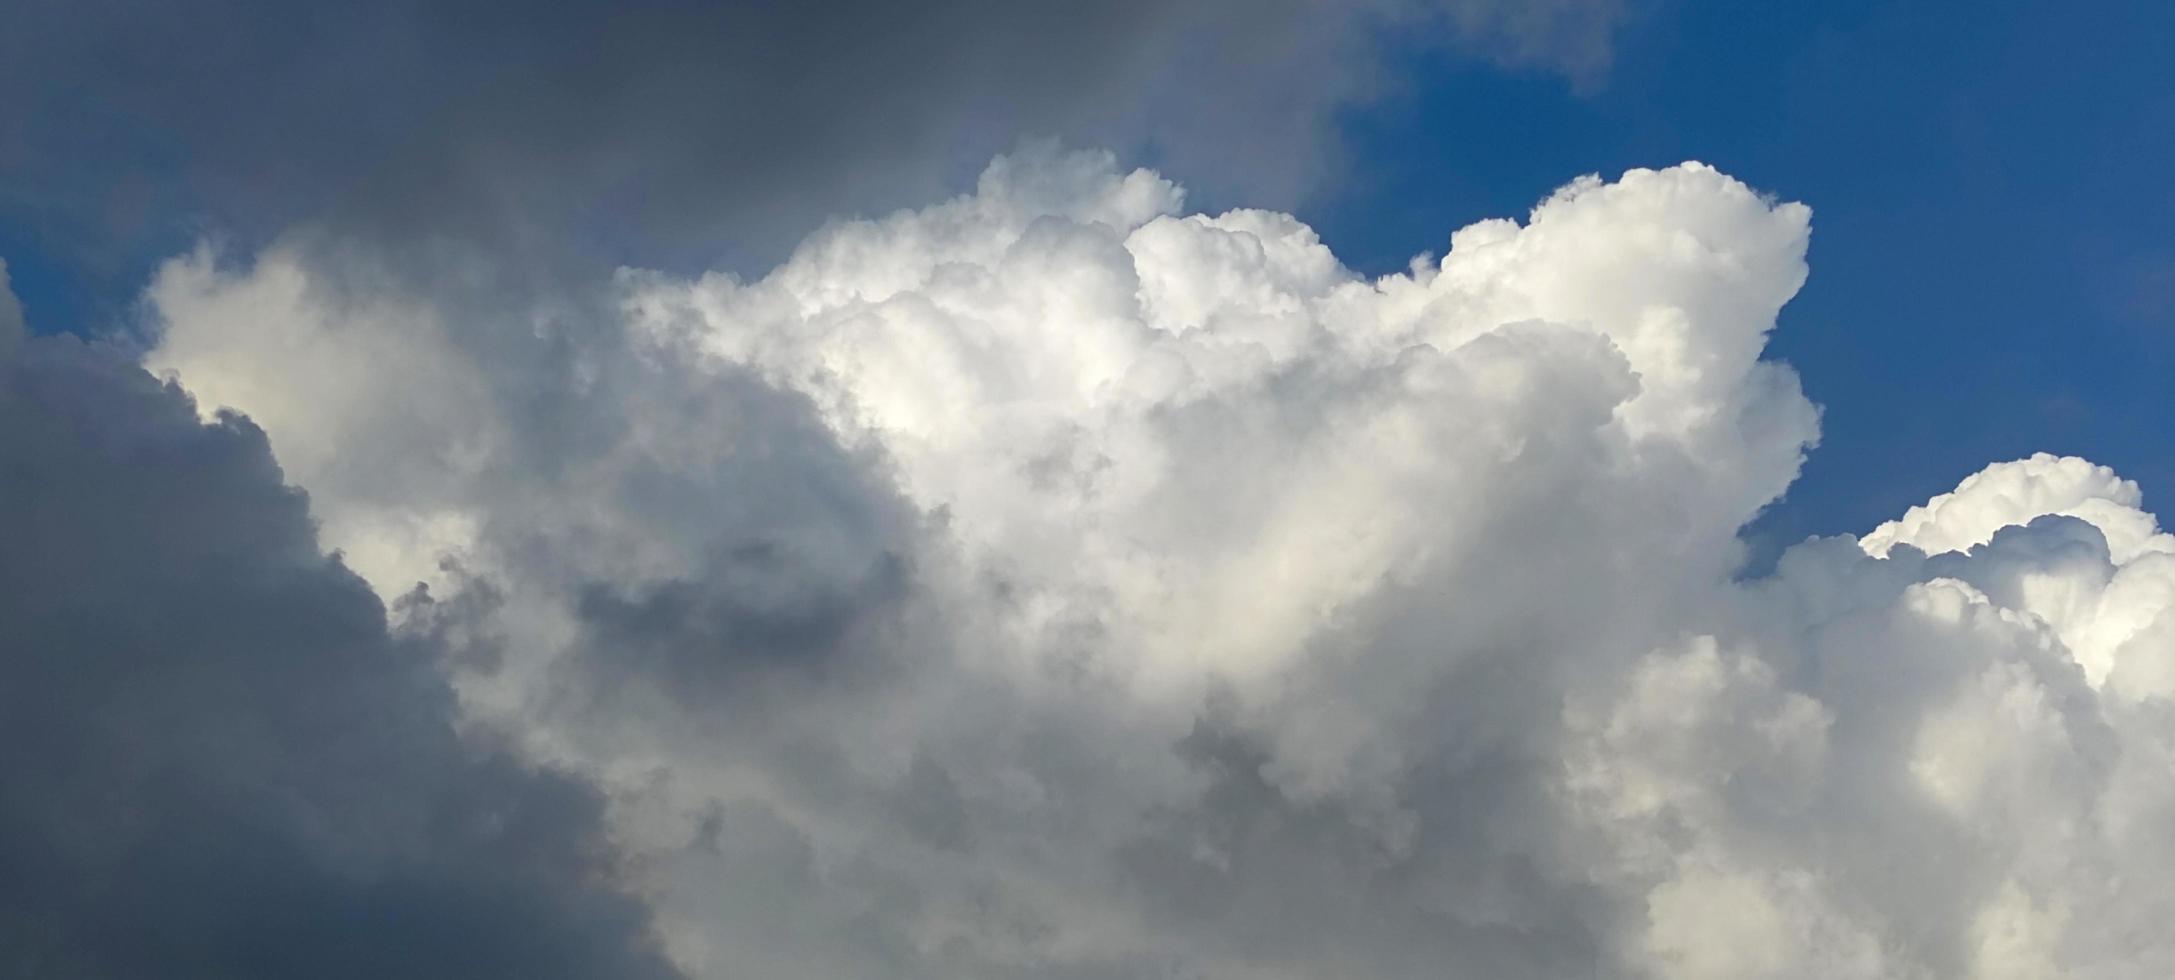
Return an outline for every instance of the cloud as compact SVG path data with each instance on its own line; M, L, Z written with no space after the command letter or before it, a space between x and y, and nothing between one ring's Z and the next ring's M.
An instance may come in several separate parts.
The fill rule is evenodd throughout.
M1861 543L1869 553L1882 558L1900 544L1928 552L1962 551L1988 542L1997 531L2047 514L2082 517L2103 531L2116 559L2125 562L2147 551L2175 551L2175 539L2160 532L2153 517L2141 510L2142 494L2135 483L2119 478L2112 470L2075 458L2059 458L2044 453L2022 460L1991 466L1963 481L1953 493L1942 494L1867 533Z
M483 740L461 738L456 703L435 662L443 651L427 634L389 631L384 607L361 580L319 551L303 494L284 484L260 429L234 414L200 424L187 397L116 354L68 338L37 338L0 351L0 620L7 623L0 682L0 941L7 973L26 976L323 977L431 976L676 977L655 948L646 907L624 889L594 791L576 777L536 769Z
M921 209L828 224L762 277L623 270L609 297L578 309L521 305L484 320L323 270L292 244L225 267L203 252L170 262L149 293L166 325L147 362L213 405L250 412L341 548L384 596L410 595L408 628L445 645L467 723L596 783L675 961L693 975L952 977L2147 977L2175 966L2157 927L2171 911L2175 664L2175 554L2133 485L2078 459L2000 463L1863 538L1814 539L1786 551L1771 576L1741 581L1738 529L1790 486L1818 424L1789 367L1760 358L1777 313L1803 283L1811 214L1699 164L1572 181L1524 219L1476 223L1398 276L1356 276L1293 217L1263 210L1189 213L1177 185L1109 157L1038 147L996 160L971 192Z
M187 235L209 223L253 246L300 223L333 227L342 239L375 241L428 276L447 250L541 262L575 239L581 255L692 264L725 255L750 265L770 261L828 214L906 205L952 185L1023 132L1124 147L1217 182L1216 191L1292 204L1336 167L1335 112L1376 94L1385 48L1457 46L1481 56L1592 80L1605 69L1608 43L1625 14L1618 0L1510 4L1495 0L1406 0L1076 4L1063 2L894 4L853 0L798 4L573 3L393 4L307 11L264 0L220 0L183 10L95 0L11 5L0 49L0 88L20 95L0 111L0 165L12 175L0 205L51 241L105 263L151 234Z
M0 260L0 359L8 356L23 340L28 333L20 303L12 292L6 263Z

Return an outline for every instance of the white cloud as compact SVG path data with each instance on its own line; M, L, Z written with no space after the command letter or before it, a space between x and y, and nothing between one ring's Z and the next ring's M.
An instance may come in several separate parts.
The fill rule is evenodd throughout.
M1954 492L1939 495L1865 535L1860 544L1871 554L1884 557L1899 543L1930 553L1961 551L1986 543L1997 530L2044 515L2055 514L2082 517L2101 529L2116 561L2124 563L2146 551L2175 552L2175 537L2161 532L2153 516L2141 510L2142 494L2135 483L2119 478L2111 469L2079 459L2040 453L2027 459L1995 464L1965 479Z
M2175 952L2153 926L2175 908L2170 698L2175 684L2175 544L2113 473L2053 456L1998 465L1864 538L1807 541L1765 579L1735 583L1739 527L1791 483L1818 420L1787 367L1758 358L1778 310L1804 281L1809 216L1699 164L1572 182L1520 221L1487 221L1457 232L1444 259L1374 281L1350 273L1303 223L1274 212L1184 213L1178 187L1098 155L1036 150L992 164L973 193L922 210L830 225L761 279L625 271L595 323L571 326L516 303L467 319L366 292L330 300L300 250L276 248L243 271L182 258L153 287L167 330L149 363L256 418L341 547L369 559L381 592L428 577L439 597L412 622L464 630L487 655L455 665L475 724L501 728L606 784L678 954L699 974L751 963L776 976L1357 976L1956 977L2165 975Z
M0 261L0 357L7 356L19 345L27 332L20 303L12 291L7 267L5 261Z
M222 271L208 247L165 264L148 291L147 302L170 324L145 366L157 374L186 377L208 421L220 408L239 408L267 421L282 467L312 494L313 509L349 563L388 598L432 573L438 555L468 548L479 514L458 502L459 489L473 482L499 453L504 436L496 421L483 371L447 342L437 310L375 294L367 301L345 302L314 286L298 255L274 251L240 274Z

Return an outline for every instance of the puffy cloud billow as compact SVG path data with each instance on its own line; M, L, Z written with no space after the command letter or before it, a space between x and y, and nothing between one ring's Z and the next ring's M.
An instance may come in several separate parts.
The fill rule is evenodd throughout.
M343 592L354 631L422 651L452 679L463 737L588 780L603 797L615 884L642 897L663 952L690 977L2155 978L2175 968L2175 548L2131 484L2082 460L2045 456L1995 465L1864 537L1809 540L1748 580L1738 530L1789 487L1819 428L1790 368L1760 357L1779 310L1805 281L1810 215L1699 164L1573 181L1520 221L1479 222L1403 273L1369 280L1346 269L1305 224L1278 212L1188 213L1178 186L1100 155L1030 149L993 162L972 193L919 210L827 225L761 278L622 271L607 303L516 302L482 315L382 288L316 250L279 244L239 265L202 251L167 264L147 300L165 324L144 365L258 424L335 548L393 610L391 628ZM335 867L390 860L267 802ZM275 495L285 548L314 562L293 497ZM246 440L244 423L220 415L173 438ZM398 775L403 785L469 784L436 770ZM169 415L180 396L128 381ZM362 588L319 562L325 590Z

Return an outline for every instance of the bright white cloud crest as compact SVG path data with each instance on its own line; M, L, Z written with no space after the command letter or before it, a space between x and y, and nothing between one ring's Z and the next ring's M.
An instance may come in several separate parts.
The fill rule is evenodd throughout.
M2158 928L2175 910L2175 550L2131 485L2079 460L2044 457L1994 466L1865 538L1801 544L1765 579L1737 583L1738 529L1791 483L1818 421L1788 368L1758 359L1777 312L1804 281L1809 215L1698 164L1573 182L1520 222L1486 221L1457 232L1445 257L1375 281L1350 273L1303 223L1280 213L1185 214L1176 186L1098 155L1032 151L994 162L972 194L919 211L828 226L762 279L625 272L605 325L571 326L547 310L476 321L402 300L317 287L303 252L282 247L233 272L200 255L169 264L151 294L167 325L149 365L258 420L339 546L388 598L428 579L436 600L406 603L412 628L456 630L485 655L456 665L473 718L600 779L675 954L698 975L806 976L2151 977L2175 972L2175 949Z

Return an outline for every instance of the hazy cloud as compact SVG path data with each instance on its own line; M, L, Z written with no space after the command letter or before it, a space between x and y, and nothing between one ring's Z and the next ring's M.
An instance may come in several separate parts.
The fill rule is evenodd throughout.
M1123 147L1213 183L1213 191L1288 204L1317 185L1336 163L1335 111L1375 93L1385 45L1459 46L1480 56L1595 79L1623 10L1616 0L1507 4L1491 0L1275 0L1265 3L871 3L397 3L359 8L227 0L186 6L20 0L0 8L0 89L15 94L0 112L0 167L11 174L0 205L71 252L110 254L152 233L187 234L206 223L255 245L296 223L318 224L408 253L480 242L492 256L571 249L616 260L768 262L824 216L910 204L953 185L1025 133Z

